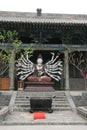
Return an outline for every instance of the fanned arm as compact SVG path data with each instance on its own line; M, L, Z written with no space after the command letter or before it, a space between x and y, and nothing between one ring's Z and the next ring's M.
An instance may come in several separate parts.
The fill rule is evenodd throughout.
M59 81L61 79L61 75L63 70L62 61L59 60L59 55L54 56L56 55L54 53L50 53L52 54L52 56L51 60L46 63L45 66L45 73L51 77L52 78L56 80L57 81Z
M35 71L35 68L33 63L29 60L28 54L27 52L26 57L23 56L25 55L22 55L20 61L19 59L16 65L17 69L15 70L17 70L17 74L19 77L19 79L24 80Z

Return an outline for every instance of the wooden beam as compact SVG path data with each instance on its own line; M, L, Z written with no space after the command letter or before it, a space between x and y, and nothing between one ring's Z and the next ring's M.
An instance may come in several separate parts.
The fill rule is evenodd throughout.
M33 44L33 47L32 48L36 50L56 50L54 51L59 50L65 50L78 51L87 51L87 45L69 45L55 44L43 44L37 43L39 44ZM30 49L31 45L32 44L23 44L20 49L28 48L29 47ZM13 48L10 42L8 47L6 43L5 45L4 43L4 47L6 45L7 50L8 49L12 49ZM0 45L0 49L2 49L3 45L1 42Z

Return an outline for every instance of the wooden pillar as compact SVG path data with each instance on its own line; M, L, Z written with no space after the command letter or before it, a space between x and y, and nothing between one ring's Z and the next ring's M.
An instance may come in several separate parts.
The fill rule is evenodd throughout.
M15 55L14 50L12 50L12 54L9 65L9 71L10 83L10 90L14 90L14 76L15 64Z
M69 66L68 55L68 51L67 49L64 53L64 71L65 83L65 90L69 90L70 89L69 84Z

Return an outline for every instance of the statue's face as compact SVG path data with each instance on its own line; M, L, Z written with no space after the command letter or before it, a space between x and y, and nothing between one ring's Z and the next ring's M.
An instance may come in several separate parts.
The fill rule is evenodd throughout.
M38 64L42 64L43 61L42 58L38 58L37 61Z

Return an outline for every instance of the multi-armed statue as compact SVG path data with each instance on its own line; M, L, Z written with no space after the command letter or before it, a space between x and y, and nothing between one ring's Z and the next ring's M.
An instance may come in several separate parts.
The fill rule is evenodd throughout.
M22 57L18 60L17 65L17 75L18 75L20 80L25 80L27 77L28 81L35 81L39 82L42 81L47 81L47 82L51 81L51 78L57 80L55 81L59 81L61 78L61 76L63 68L62 62L63 61L59 60L59 55L54 56L56 55L54 53L50 53L52 54L52 56L51 60L44 64L43 65L43 60L41 55L40 53L37 59L37 63L35 65L34 63L30 61L28 54L28 52L24 58L24 55L22 55Z
M34 63L30 61L28 54L28 52L24 58L24 55L22 55L22 56L18 62L17 65L17 75L18 75L20 80L22 80L24 84L24 91L35 92L53 92L56 90L53 88L54 82L51 80L53 79L57 81L58 81L61 79L62 69L63 71L62 66L62 62L63 61L59 60L59 55L54 56L56 55L54 53L50 53L52 54L52 56L51 60L44 64L43 63L43 59L41 55L42 54L39 54L37 59L37 63L35 65ZM46 110L50 112L51 114L53 111L51 107L52 107L52 97L46 97L46 94L44 98L43 96L37 97L38 96L32 97L30 99L30 108L31 106L30 112L37 111L39 110L40 111Z

